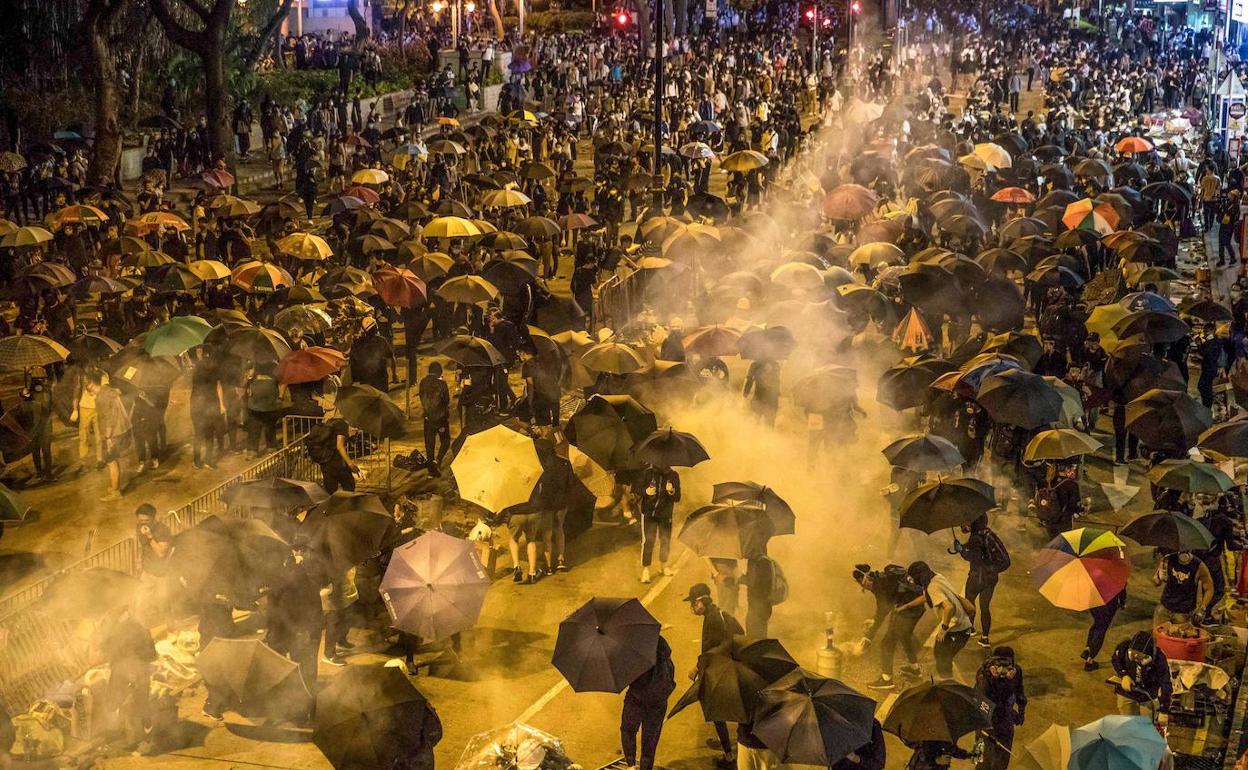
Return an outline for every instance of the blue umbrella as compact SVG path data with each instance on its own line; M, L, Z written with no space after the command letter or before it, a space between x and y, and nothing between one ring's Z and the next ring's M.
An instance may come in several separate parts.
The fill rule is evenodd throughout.
M529 72L532 68L532 63L526 59L519 60L514 60L509 63L509 70L514 73L520 74Z
M1067 770L1156 770L1164 754L1167 745L1149 717L1109 715L1079 728L1071 734L1071 756Z

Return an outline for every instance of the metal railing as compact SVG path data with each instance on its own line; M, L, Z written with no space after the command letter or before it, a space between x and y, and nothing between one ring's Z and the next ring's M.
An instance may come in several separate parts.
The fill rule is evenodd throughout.
M616 274L600 284L595 302L596 306L595 319L597 327L610 327L618 333L622 332L631 324L635 322L641 310L640 283L635 279L638 271Z
M365 433L353 430L347 441L347 454L361 471L361 479L357 481L357 491L391 492L393 451L389 440L377 440ZM292 442L301 441L313 426L322 422L324 418L299 415L289 415L283 418L282 429L283 442L288 445ZM320 481L319 468L307 458L311 466L310 475L293 477L309 481Z

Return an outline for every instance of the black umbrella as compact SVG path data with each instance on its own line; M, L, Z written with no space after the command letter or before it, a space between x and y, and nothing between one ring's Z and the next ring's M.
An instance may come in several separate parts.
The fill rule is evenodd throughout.
M756 503L762 506L766 511L775 535L795 534L795 514L790 505L771 488L754 482L746 482L726 482L714 484L712 492L712 502L719 502L732 500Z
M460 335L453 337L441 345L438 350L439 354L444 355L462 366L481 366L490 367L502 365L505 361L502 355L493 344L486 339L470 335Z
M290 552L288 546L275 531L257 519L245 518L222 519L211 515L198 525L175 536L169 558L171 572L189 596L198 599L224 594L244 605L252 600L258 588L268 583L281 569L283 562Z
M738 634L700 655L695 680L668 713L669 718L694 702L700 702L705 720L749 723L758 705L760 691L798 668L798 664L776 639L755 639Z
M771 326L763 329L755 329L748 331L742 335L738 342L741 358L749 360L783 360L789 357L798 342L791 331L785 326Z
M1168 312L1145 311L1134 312L1120 319L1113 327L1116 336L1121 340L1139 334L1144 341L1153 344L1176 342L1191 332L1190 327L1176 316Z
M931 385L939 376L957 369L955 365L942 359L926 358L909 358L887 370L881 375L877 388L876 400L897 410L916 407L926 403Z
M929 533L968 525L996 506L995 493L991 485L974 478L953 478L924 484L911 491L901 502L899 509L901 527L915 529Z
M1226 306L1207 298L1202 298L1196 295L1192 295L1180 303L1179 309L1180 313L1191 316L1207 323L1214 323L1231 320L1232 314Z
M951 681L919 684L900 693L882 724L884 730L893 733L909 744L925 741L940 741L954 744L964 735L990 726L993 705L973 688Z
M316 716L312 739L333 766L341 770L363 768L389 768L402 766L428 752L429 756L442 735L441 723L428 702L400 669L394 667L353 665L345 669L320 688L316 700Z
M303 531L307 533L311 548L325 558L335 571L343 572L380 553L384 546L395 539L397 529L394 519L386 513L384 507L375 495L352 496L339 498L336 492L324 508L315 509L309 513L303 524Z
M1223 458L1248 458L1248 419L1240 417L1224 423L1219 424L1205 431L1200 437L1198 446L1204 452L1217 455Z
M214 639L197 655L196 664L199 672L214 695L249 712L259 710L268 713L291 714L306 706L306 701L311 697L300 674L299 665L258 639L230 639L218 637Z
M406 434L406 417L402 410L384 393L368 385L354 384L340 389L335 402L337 410L351 425L377 438L400 438Z
M1185 452L1195 444L1202 432L1212 426L1212 417L1209 410L1185 392L1164 390L1152 388L1126 405L1126 428L1133 433L1147 446L1156 450L1170 450Z
M1014 282L1001 277L991 277L980 285L972 288L967 294L966 301L969 307L975 307L979 316L980 322L987 330L1000 331L1023 328L1025 305L1023 294Z
M286 510L309 507L324 502L329 496L317 483L285 478L268 478L242 481L229 487L222 496L226 504L276 510Z
M768 540L775 534L765 509L757 503L727 500L701 507L690 514L681 526L678 537L680 541L700 556L715 558L749 559L766 554Z
M995 335L987 340L980 351L985 353L993 352L1014 357L1026 364L1029 369L1034 368L1043 354L1042 342L1034 334L1025 334L1012 331Z
M1120 530L1119 534L1143 545L1175 551L1202 551L1211 547L1215 537L1202 523L1183 513L1169 511L1157 510L1137 516Z
M101 361L109 358L122 349L121 345L107 336L95 334L83 334L72 339L66 346L70 353L70 361L82 362Z
M147 391L167 391L182 373L174 359L164 356L153 357L137 346L124 348L106 362L105 367L110 374L110 383L117 384Z
M901 438L891 443L881 451L892 466L914 471L947 471L965 462L965 458L954 444L943 437L931 434L921 434Z
M1160 200L1178 206L1186 206L1191 204L1191 198L1188 192L1180 186L1172 182L1161 181L1146 185L1141 191L1142 195L1151 200Z
M658 429L655 414L631 396L605 396L595 394L569 419L566 432L568 440L597 463L610 470L627 469L635 466L634 448Z
M559 627L552 662L576 692L620 692L655 664L660 624L635 598L593 598L562 621Z
M1011 271L1026 272L1028 268L1028 262L1020 255L1005 248L992 248L982 251L975 260L988 272L997 275L1002 276Z
M751 732L779 757L780 762L831 767L852 752L870 742L873 733L875 701L839 682L798 668L760 692L758 705L751 723Z
M1016 217L1003 224L998 232L1001 238L1008 242L1022 237L1038 235L1047 231L1047 226L1044 221L1031 217Z
M1060 392L1042 377L1022 370L1010 370L985 378L978 389L976 399L994 421L1029 429L1033 429L1052 423L1060 417L1063 401Z
M1062 266L1051 265L1038 268L1027 275L1027 279L1041 287L1048 288L1057 288L1076 289L1082 286L1084 282L1083 278L1074 271Z
M669 428L654 431L638 445L635 454L637 459L644 463L662 468L683 467L692 467L710 458L705 449L693 435Z

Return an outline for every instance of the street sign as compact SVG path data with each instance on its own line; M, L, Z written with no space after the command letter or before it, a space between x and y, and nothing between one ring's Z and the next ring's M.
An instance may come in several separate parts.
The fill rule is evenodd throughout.
M1242 102L1236 102L1229 105L1228 110L1228 114L1230 118L1235 119L1243 118L1248 111L1248 107Z

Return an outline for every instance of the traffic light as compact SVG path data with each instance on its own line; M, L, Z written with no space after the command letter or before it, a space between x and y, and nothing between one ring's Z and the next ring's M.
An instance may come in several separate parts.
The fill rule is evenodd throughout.
M808 8L804 11L804 15L805 19L811 22L815 20L817 13L816 9L813 6Z
M856 15L862 13L862 5L860 0L852 0L849 7L851 13Z
M615 13L614 19L616 26L621 27L628 26L631 20L629 15L625 10L620 10Z

